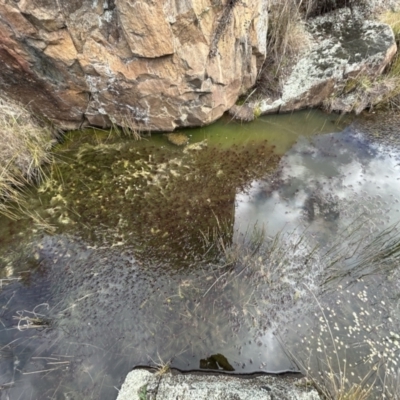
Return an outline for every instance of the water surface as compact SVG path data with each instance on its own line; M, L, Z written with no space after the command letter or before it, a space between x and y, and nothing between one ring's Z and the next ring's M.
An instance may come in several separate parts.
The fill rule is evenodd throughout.
M57 161L48 171L49 179L30 194L30 217L16 222L2 218L0 226L0 260L3 278L19 278L15 281L5 281L1 292L1 384L5 385L0 398L103 399L117 398L117 389L131 368L137 365L159 365L167 363L181 369L217 368L237 373L259 371L277 372L298 369L302 364L287 355L288 349L303 358L321 346L317 339L307 341L308 353L300 355L301 341L315 331L328 343L319 330L320 309L313 292L324 306L334 304L344 328L365 303L357 296L365 291L376 297L375 303L395 304L396 298L388 299L399 281L390 256L385 265L371 262L366 270L361 260L375 250L370 244L378 234L399 220L400 154L397 147L372 137L355 123L316 111L260 118L252 123L243 125L224 119L209 127L184 131L197 149L175 147L161 134L139 141L102 131L71 132L57 151ZM395 306L386 307L381 317L385 333L396 328L388 319ZM340 302L356 297L359 301L343 308L338 302L336 289L340 286Z

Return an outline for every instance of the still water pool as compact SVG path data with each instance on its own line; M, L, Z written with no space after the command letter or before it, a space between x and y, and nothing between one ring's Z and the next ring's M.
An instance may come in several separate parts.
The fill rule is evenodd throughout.
M399 292L397 224L400 219L400 148L386 137L380 122L364 124L315 111L267 117L243 125L224 119L209 127L184 131L190 142L185 148L173 145L161 134L138 141L112 133L92 130L68 134L56 151L56 161L47 171L47 179L29 194L29 206L19 221L0 219L1 312L0 317L0 399L114 399L127 373L136 365L169 365L184 370L215 369L238 373L297 371L303 369L323 370L322 365L341 370L343 358L360 374L367 373L373 363L385 363L389 372L398 358L395 349Z

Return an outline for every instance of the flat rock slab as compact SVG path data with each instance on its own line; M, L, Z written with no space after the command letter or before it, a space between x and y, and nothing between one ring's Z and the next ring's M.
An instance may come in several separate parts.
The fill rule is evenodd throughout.
M178 374L168 373L159 375L140 368L129 373L119 393L117 400L216 400L313 400L320 400L319 396L315 390L297 385L298 379L269 376L262 376L246 379L223 375L212 375Z

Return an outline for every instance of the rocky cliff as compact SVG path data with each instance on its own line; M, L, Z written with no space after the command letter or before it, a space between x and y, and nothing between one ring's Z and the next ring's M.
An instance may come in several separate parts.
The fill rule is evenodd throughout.
M257 72L266 55L267 0L60 0L0 0L0 59L3 67L0 71L0 89L9 96L29 106L34 112L44 116L63 128L76 128L89 124L106 127L114 123L144 130L172 130L179 126L191 126L207 124L217 119L234 104L238 96L255 83Z

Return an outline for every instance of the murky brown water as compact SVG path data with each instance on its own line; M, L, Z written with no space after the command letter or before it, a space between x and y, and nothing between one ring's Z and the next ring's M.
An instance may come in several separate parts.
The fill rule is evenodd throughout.
M20 281L3 281L0 342L1 398L113 399L127 373L135 365L154 365L168 363L180 369L221 368L237 372L297 370L300 362L288 359L287 348L304 358L298 347L305 335L309 354L321 344L310 338L311 326L321 327L319 311L330 303L342 312L343 330L360 306L338 307L335 289L341 283L340 300L353 299L349 286L358 293L372 276L382 294L375 301L384 302L397 283L392 254L384 262L368 259L368 268L364 269L363 256L377 252L371 243L379 232L399 220L400 161L397 148L369 138L361 131L334 116L312 111L258 119L254 123L242 125L222 120L210 127L186 131L193 149L174 146L161 134L141 141L113 136L106 132L71 133L57 152L57 161L48 172L49 179L31 194L30 217L14 223L2 218L0 226L0 262L3 278L16 278ZM384 332L391 329L387 311ZM228 362L214 362L222 354ZM321 309L311 293L317 293ZM390 232L396 242L397 232Z

